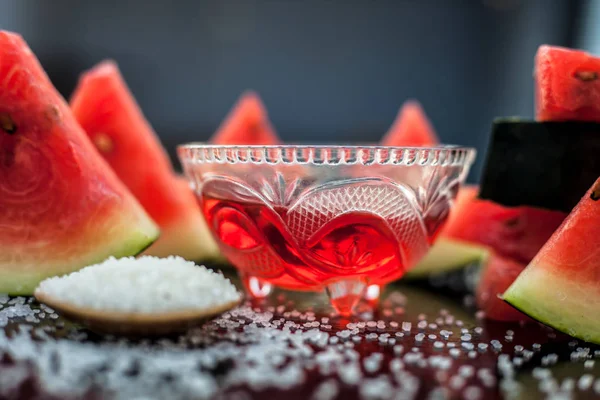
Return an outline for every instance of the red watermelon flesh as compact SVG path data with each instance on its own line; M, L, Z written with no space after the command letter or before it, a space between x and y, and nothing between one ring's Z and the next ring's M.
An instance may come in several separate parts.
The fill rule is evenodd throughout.
M600 122L600 58L583 51L553 46L544 45L539 48L535 57L536 105L536 119L540 121L587 121Z
M598 285L600 281L600 178L599 178L535 257L503 295L504 300L533 318L549 325L558 330L586 341L600 343L600 290Z
M478 186L464 186L459 191L455 205L446 224L440 234L440 239L445 238L460 242L472 243L487 247L490 253L486 260L481 278L478 284L476 296L478 305L486 314L489 319L508 321L528 320L526 316L508 305L498 298L511 284L563 221L566 214L559 212L526 207L508 208L489 201L478 199Z
M211 143L227 145L276 145L281 143L270 122L268 116L266 109L257 94L253 92L248 92L243 94L233 108L229 113L217 131L210 140Z
M432 125L419 102L411 100L404 103L397 116L393 124L381 141L381 145L389 146L422 147L434 146L439 144L439 140Z
M486 318L502 321L526 321L531 320L526 315L507 304L499 298L504 292L515 280L527 265L492 253L488 256L485 267L482 272L476 291L476 298L477 306L485 312Z
M556 211L546 210L529 207L520 207L510 208L502 206L490 201L477 199L478 187L474 186L466 186L461 188L462 196L471 197L471 201L458 202L453 210L456 217L444 227L443 235L450 237L486 246L503 256L525 264L531 260L565 218L566 214Z
M175 174L167 154L124 81L116 64L111 61L105 61L83 74L71 100L71 108L75 116L99 151L119 177L137 198L161 229L162 234L158 241L145 252L149 255L162 256L177 255L193 261L215 256L217 252L216 246L207 229L193 193L187 184L183 183Z
M113 256L126 256L135 255L152 243L158 235L158 229L136 200L98 154L73 116L66 103L53 86L35 56L22 38L16 34L0 31L0 271L0 291L15 294L31 294L39 282L47 277L68 273Z

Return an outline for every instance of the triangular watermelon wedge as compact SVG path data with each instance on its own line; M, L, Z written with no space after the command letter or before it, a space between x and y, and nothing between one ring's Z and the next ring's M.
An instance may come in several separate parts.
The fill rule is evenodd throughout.
M210 142L214 144L233 145L274 145L281 144L281 140L278 137L269 120L266 109L257 93L251 91L243 94L242 95L227 116L215 134L211 137Z
M39 282L47 277L65 274L104 260L110 256L118 257L135 255L151 244L159 234L158 228L94 148L73 116L67 104L53 86L35 56L22 38L16 34L0 31L0 291L12 294L31 294Z
M432 125L419 102L413 100L409 100L404 103L397 116L393 124L381 141L381 145L390 146L419 147L426 147L438 145L439 141L438 137Z
M541 121L581 121L600 122L600 58L583 51L554 46L543 45L538 48L535 58L536 104L536 120Z
M171 255L177 255L192 261L201 261L218 256L218 249L203 219L194 194L188 185L175 175L167 154L154 131L145 118L135 99L128 88L116 64L111 61L105 61L83 74L71 100L71 107L75 116L99 151L119 177L137 198L145 209L161 228L162 233L160 239L145 252L145 254L163 257Z
M600 344L600 291L599 287L600 277L600 178L599 178L535 257L503 295L504 300L531 317L560 331L583 340Z

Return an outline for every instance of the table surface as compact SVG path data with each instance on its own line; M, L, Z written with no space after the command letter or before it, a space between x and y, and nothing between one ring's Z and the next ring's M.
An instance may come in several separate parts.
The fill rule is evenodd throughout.
M462 398L481 399L510 398L524 399L547 398L546 393L568 392L572 398L600 398L600 359L600 347L581 342L534 322L527 324L493 322L483 319L473 305L473 298L461 283L462 275L455 274L427 281L394 283L386 288L380 305L373 315L363 306L360 316L349 320L333 317L324 296L319 294L277 291L266 301L246 304L178 337L142 339L98 335L66 320L30 298L0 298L0 354L0 399L158 398L273 399L429 399ZM230 270L224 273L240 284Z

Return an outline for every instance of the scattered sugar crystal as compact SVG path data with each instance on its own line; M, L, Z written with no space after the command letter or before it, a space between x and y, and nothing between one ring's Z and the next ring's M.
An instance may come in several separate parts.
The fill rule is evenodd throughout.
M22 318L29 322L40 322L35 316L34 311L28 304L22 304L25 302L15 302L10 305L0 308L0 328L6 326L11 319Z
M331 379L323 382L316 388L311 398L313 400L331 400L335 399L338 395L339 391L339 386L336 380Z
M371 356L367 357L363 360L363 365L366 372L372 374L376 372L380 369L382 360L382 356L381 353L373 353Z
M457 320L456 319L455 324L457 327L461 327L464 326L464 322L461 320Z
M576 382L575 381L573 378L565 378L561 384L561 390L567 392L571 392L574 390Z
M599 379L596 379L595 383L594 381L593 389L595 393L600 395L600 377Z
M539 382L538 387L539 390L544 393L555 393L557 392L559 388L558 384L555 379L550 378L548 379L544 379Z
M461 352L460 350L456 348L453 348L449 350L449 354L454 358L458 358L460 356Z
M492 340L490 343L492 346L494 350L499 351L501 350L503 346L501 342L497 340Z
M348 385L356 385L361 381L362 377L362 373L358 364L353 363L349 364L343 366L343 368L338 369L338 376L342 382Z
M434 334L429 334L428 337L429 340L432 341L436 340L437 338L438 337Z
M415 342L422 342L425 337L426 336L422 333L417 333L419 334L415 335Z
M4 294L0 294L0 305L6 304L10 299L10 297L8 295Z
M532 359L535 353L533 351L529 350L524 350L522 353L523 359L526 361L528 361Z
M556 364L556 363L558 360L558 355L551 353L541 358L541 365L544 366L548 366Z
M464 399L467 400L478 400L482 398L483 396L483 392L480 387L474 386L468 386L464 391Z
M433 344L434 349L435 349L439 350L444 348L444 342L439 341L435 341Z
M433 369L447 370L450 369L452 365L452 359L448 357L440 356L434 355L436 356L431 356L429 359L429 363Z
M402 330L405 332L410 332L411 330L412 324L409 322L403 322L402 325Z
M541 348L541 344L537 343L533 343L532 345L532 349L535 351L539 351Z
M486 343L478 343L477 347L479 351L485 352L488 348L488 344Z
M383 375L376 378L369 379L365 379L363 383L359 386L359 394L362 399L377 399L381 398L381 393L391 393L394 388L392 384L387 376Z
M483 328L481 327L475 327L473 331L476 335L481 335L483 332Z
M514 366L515 366L519 367L523 365L523 358L521 357L514 357L512 361Z
M232 283L221 274L187 261L179 257L160 258L145 256L138 258L128 257L117 259L111 257L102 263L91 266L65 276L49 278L41 282L37 290L41 294L78 307L88 307L93 309L129 312L152 313L216 307L241 300L240 294ZM130 290L133 286L137 290Z
M465 384L465 379L459 375L455 375L450 378L449 384L451 389L456 390L460 390Z
M462 342L461 345L462 348L469 351L474 349L474 344L470 342Z
M532 376L535 378L539 380L547 379L551 377L552 375L551 371L549 369L540 367L535 367L532 371Z
M393 348L394 354L399 355L403 353L404 347L401 345L395 345Z
M471 340L472 338L470 334L465 334L460 337L461 342L462 341L467 342Z
M584 391L588 390L590 389L592 385L594 380L594 376L590 374L583 374L578 381L577 386L579 390Z
M423 330L428 326L427 321L423 320L422 320L417 323L417 327L419 330Z
M595 363L594 360L586 360L584 363L584 368L588 369L592 369L593 368Z
M392 372L396 372L401 370L405 367L404 366L403 362L399 359L395 358L396 359L391 360L389 366L389 367Z

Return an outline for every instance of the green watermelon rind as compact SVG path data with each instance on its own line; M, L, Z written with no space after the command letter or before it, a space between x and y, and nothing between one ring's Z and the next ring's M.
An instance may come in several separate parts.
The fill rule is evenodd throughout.
M532 264L525 269L502 296L503 300L529 317L568 335L591 343L600 344L600 321L597 316L600 310L593 298L598 291L596 282L578 282L551 272L544 268Z
M437 273L458 270L474 264L484 265L489 253L488 249L483 246L458 240L447 238L439 238L432 247L426 256L413 268L408 271L403 278L408 279L421 279Z
M52 272L52 265L58 264L59 260L53 260L52 264L45 270L42 264L35 273L20 274L13 271L9 274L2 274L0 270L0 293L4 293L15 296L24 295L32 295L35 289L39 284L43 280L51 277L64 275L101 262L112 256L118 258L136 256L142 253L156 241L160 235L160 231L152 225L145 230L140 229L133 233L127 239L120 241L115 250L106 249L89 254L89 257L83 257L84 261L75 263L67 267L61 268L62 273L57 274Z

